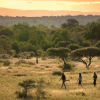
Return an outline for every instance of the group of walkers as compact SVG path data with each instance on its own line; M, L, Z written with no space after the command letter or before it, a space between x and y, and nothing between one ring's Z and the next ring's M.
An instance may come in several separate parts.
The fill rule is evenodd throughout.
M62 84L61 88L62 88L64 84L66 90L66 86L65 83L67 81L68 81L70 80L66 80L66 76L64 74L64 72L63 72L60 80L62 80ZM94 79L93 84L95 88L96 86L97 75L96 72L94 72L93 79L93 81ZM82 86L81 81L82 83L82 77L81 73L79 73L78 82L78 86Z

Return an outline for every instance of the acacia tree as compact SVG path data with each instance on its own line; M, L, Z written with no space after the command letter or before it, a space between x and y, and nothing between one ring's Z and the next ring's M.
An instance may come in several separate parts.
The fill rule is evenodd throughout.
M58 43L54 46L59 47L66 47L72 42L68 41L61 41L57 42Z
M77 49L71 52L71 56L75 59L76 59L82 62L86 65L86 68L88 68L88 70L91 63L92 58L99 55L100 53L100 52L99 48L95 47L87 47L85 48ZM87 62L81 58L86 57L87 57L89 61L90 62Z
M66 61L64 60L68 57L68 53L70 53L70 49L66 48L49 48L47 51L48 55L50 56L54 56L55 58L55 56L60 58L64 61L64 65L66 65Z
M67 46L72 52L72 50L79 49L81 47L77 44L70 44Z

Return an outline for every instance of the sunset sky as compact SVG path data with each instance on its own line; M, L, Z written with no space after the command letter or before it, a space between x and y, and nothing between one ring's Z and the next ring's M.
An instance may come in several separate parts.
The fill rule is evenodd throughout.
M57 10L61 10L74 11L90 12L100 12L100 0L0 0L0 7L3 8L19 9L22 10L53 10L53 11Z

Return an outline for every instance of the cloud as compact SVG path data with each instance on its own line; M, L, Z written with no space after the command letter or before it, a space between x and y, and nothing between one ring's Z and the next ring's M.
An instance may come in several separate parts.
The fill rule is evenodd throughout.
M75 2L100 2L100 0L16 0L19 1L62 1Z
M29 2L29 1L26 3L32 3L34 2Z

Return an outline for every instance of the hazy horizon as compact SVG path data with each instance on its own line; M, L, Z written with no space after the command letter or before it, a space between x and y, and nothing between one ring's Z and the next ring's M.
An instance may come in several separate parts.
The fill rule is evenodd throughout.
M59 16L64 15L81 15L79 14L88 15L90 14L95 15L100 15L100 0L2 0L4 1L0 1L0 7L1 7L0 11L0 15L17 16L41 16L41 15L44 16L56 16L61 15ZM47 14L47 12L34 12L37 14L35 15L34 14L32 15L31 13L35 13L30 11L40 11L40 10L45 11L49 11L48 13L50 14ZM59 11L63 11L64 12L59 12ZM19 12L22 11L24 12ZM55 12L53 13L51 12ZM56 12L56 15L55 13ZM58 12L60 13L57 13Z
M1 8L0 6L0 15L3 16L14 16L12 17L19 16L34 17L50 16L64 16L69 15L73 16L82 15L86 16L87 15L100 15L100 13L98 12L88 12L74 11L59 10L54 11L50 10L23 10L17 9L5 8Z

